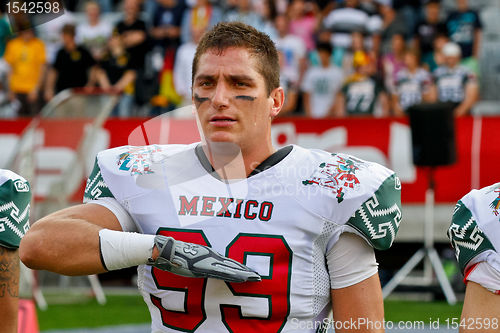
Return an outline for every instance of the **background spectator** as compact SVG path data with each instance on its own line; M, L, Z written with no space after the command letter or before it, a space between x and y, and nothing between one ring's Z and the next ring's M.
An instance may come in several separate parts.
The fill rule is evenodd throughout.
M114 34L117 34L121 38L121 42L130 56L132 61L136 67L142 67L144 64L145 55L148 50L146 25L144 21L139 18L140 14L140 4L138 0L124 0L124 7L123 5L124 15L123 20L118 22L114 29Z
M75 39L75 25L65 25L62 30L61 35L63 42L63 47L57 53L55 62L48 70L44 96L46 101L50 101L54 95L63 90L69 88L78 87L82 87L86 85L88 81L90 71L95 62L88 50L85 47L77 45Z
M134 64L132 56L127 50L119 35L113 35L108 42L108 50L99 65L92 74L90 84L96 83L104 90L114 94L121 94L120 102L113 112L113 116L128 117L133 115L133 106L134 84L137 74L136 68Z
M278 51L279 60L280 66L280 85L283 87L286 98L283 106L280 113L279 112L278 117L282 117L294 113L301 113L303 112L302 108L299 108L300 92L300 87L298 81L291 81L289 77L284 74L285 64L285 55L280 51Z
M287 16L282 14L277 16L275 19L275 24L278 34L278 36L275 41L278 51L282 53L282 62L281 75L289 84L296 85L300 82L307 65L306 60L306 47L302 39L295 35L291 34L289 29L290 23Z
M351 47L351 37L353 32L365 33L370 34L381 28L381 21L380 17L373 17L360 8L359 0L344 0L342 6L331 11L323 20L323 26L332 32L332 44L336 47L347 48Z
M101 20L100 9L99 4L94 1L88 1L85 6L86 21L78 25L76 31L76 42L81 45L86 47L91 53L95 60L100 60L106 49L107 40L109 39L112 33L113 29L112 25L107 20Z
M192 69L192 65L197 45L202 35L206 31L199 28L192 28L191 33L192 33L192 37L189 42L182 44L178 49L175 58L173 73L174 84L176 92L183 98L182 104L186 105L191 103Z
M449 38L446 34L438 33L435 37L433 43L433 48L432 52L424 54L422 58L422 62L424 66L432 73L436 68L444 64L444 56L442 52L443 47L449 42Z
M256 11L259 13L261 20L261 31L265 33L271 37L274 41L277 36L277 32L274 23L275 23L275 19L278 14L277 8L275 2L272 0L261 0L258 2L256 2L255 7Z
M407 24L403 15L399 14L395 10L391 5L391 0L378 0L379 6L379 10L381 14L383 20L382 27L382 31L380 35L376 35L376 41L374 47L375 52L383 54L390 52L391 48L392 39L393 35L398 34L404 35L406 40L407 38L409 29Z
M135 85L132 89L132 108L140 110L140 115L151 115L151 106L160 106L159 112L171 110L190 101L188 80L180 79L179 68L185 68L193 47L192 35L204 30L223 20L241 20L270 35L279 48L281 77L282 84L287 91L287 97L281 116L291 112L303 112L303 106L301 86L307 68L323 66L315 47L322 43L330 43L333 49L330 58L330 63L342 69L344 77L359 78L361 69L353 67L354 54L364 54L369 60L363 66L364 76L379 83L381 78L392 96L398 95L395 89L397 74L404 66L403 53L407 44L421 51L422 66L431 72L445 63L441 48L451 39L457 41L462 49L462 64L478 73L477 58L481 43L481 23L477 13L470 9L466 0L451 1L442 6L439 0L265 0L90 0L86 2L73 1L76 11L85 11L74 16L69 10L62 16L36 27L38 34L45 44L47 63L54 64L56 53L61 47L60 29L66 24L76 22L76 44L84 44L98 62L106 51L112 34L117 34L125 48L127 64L135 73ZM110 3L108 7L115 5L123 10L123 16L119 21L120 12L112 12L101 18L99 4L105 1ZM396 103L390 102L392 114L402 114ZM7 90L4 86L4 100L0 91L0 108L6 100ZM151 103L153 96L161 97L161 103ZM474 4L474 8L486 8L484 4ZM50 84L44 91L51 95ZM375 108L380 116L383 108ZM0 20L0 42L2 37L2 28ZM176 52L182 46L182 51Z
M0 117L14 117L15 113L10 106L11 102L9 101L8 84L8 79L9 65L5 62L4 55L8 39L12 35L11 30L7 15L5 15L0 5Z
M396 75L395 85L395 89L392 93L392 104L394 115L399 116L404 116L407 110L410 106L424 102L435 102L437 97L435 87L433 83L431 74L425 69L420 66L419 60L418 51L414 49L409 49L404 52L404 61L405 67L400 70Z
M76 24L75 15L70 11L66 8L64 13L60 16L45 23L35 27L33 27L34 31L38 37L43 41L45 48L45 53L48 65L54 62L56 54L62 45L61 36L61 31L63 26L67 24Z
M317 45L317 51L320 59L321 65L311 67L306 71L302 85L304 109L306 116L314 118L324 118L333 114L334 99L341 86L343 79L342 70L338 67L331 64L330 59L332 52L332 48L330 44L326 43L322 43Z
M436 69L433 73L438 91L438 99L442 102L451 102L456 104L454 111L455 116L462 116L468 114L475 103L478 99L479 95L479 90L476 76L472 70L460 64L461 56L461 49L456 43L450 42L443 46L444 64Z
M217 23L222 20L222 12L220 8L216 5L212 4L209 0L196 0L195 4L192 8L188 9L185 13L182 21L181 36L182 43L186 43L190 42L193 35L192 36L194 28L199 31L205 31L213 26Z
M441 19L441 7L440 0L428 0L425 5L424 10L424 14L420 21L417 23L413 38L413 47L420 50L422 58L427 58L432 54L434 47L434 40L438 34L447 34L446 24Z
M468 7L468 0L457 0L457 10L451 12L446 20L446 24L449 36L451 41L457 43L460 47L463 61L466 65L477 73L478 73L477 63L482 35L481 33L482 25L479 16L476 11L472 10Z
M223 18L224 21L239 21L254 27L259 30L263 29L262 22L263 24L263 19L259 13L254 10L251 0L240 0L235 2L234 7L227 11Z
M0 58L2 58L5 52L5 50L8 39L11 35L12 34L9 22L8 23L9 18L8 17L3 11L3 9L1 5L0 8Z
M319 14L317 7L313 2L306 2L303 0L292 0L288 8L287 14L289 18L290 26L290 33L299 37L303 40L307 50L311 52L315 47L314 35L320 25Z
M41 106L39 93L42 86L46 64L46 60L44 43L39 39L35 37L34 31L26 26L22 26L17 37L8 42L4 56L11 69L9 73L9 82L10 100L17 99L20 103L19 116L35 116L39 111Z
M371 70L369 55L361 51L357 51L353 57L353 63L355 72L347 78L342 88L336 96L334 112L335 117L356 116L389 116L389 100L383 88L383 84L378 80L370 76Z
M150 35L154 39L155 44L163 48L163 50L170 49L176 50L180 43L182 19L186 10L186 6L183 0L157 0L157 7L153 22L153 26L150 31Z
M341 66L343 70L345 78L346 77L354 73L353 56L356 52L360 51L364 53L370 57L370 64L372 68L370 72L372 76L377 70L376 66L377 62L377 58L375 53L366 47L366 41L365 34L356 31L351 34L351 47L347 49L339 48L334 48L335 62Z
M146 24L140 17L140 4L139 0L124 0L124 16L122 21L118 22L114 30L114 34L117 34L120 38L119 42L111 38L111 44L114 49L117 49L119 44L125 48L127 60L126 65L127 68L133 69L134 75L133 83L137 77L139 83L127 90L122 100L123 105L130 103L131 108L134 104L141 106L147 102L146 76L144 71L145 59L150 47L148 40L148 36L146 28ZM122 116L133 113L129 109L126 113L121 112ZM123 107L119 109L123 110Z
M393 93L395 88L395 83L398 72L405 68L404 56L406 48L404 37L402 34L395 34L392 36L391 47L391 51L385 54L382 58L382 72L384 79L385 88L391 93Z

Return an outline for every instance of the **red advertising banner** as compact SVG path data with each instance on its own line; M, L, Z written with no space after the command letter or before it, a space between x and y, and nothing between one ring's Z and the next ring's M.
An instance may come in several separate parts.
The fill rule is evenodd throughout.
M360 158L380 163L396 171L401 179L403 186L402 198L404 203L423 203L428 182L427 169L414 166L412 160L411 131L407 120L397 118L373 119L365 118L361 119L321 120L297 118L284 118L275 120L272 131L273 144L278 147L290 144L297 144L307 148L316 148L334 152L348 152ZM437 202L444 203L455 202L473 188L478 188L500 181L500 147L498 143L500 124L500 117L464 117L456 120L456 140L457 162L450 166L436 168L435 175L436 184L435 193ZM200 140L195 120L170 119L166 117L158 117L150 120L138 119L109 119L96 135L99 135L98 145L90 149L89 157L82 169L82 174L88 174L98 150L129 144L134 145L174 143L187 143ZM85 129L81 120L55 120L52 124L48 122L41 130L40 154L37 155L37 169L40 173L40 186L35 190L38 198L44 198L44 189L57 174L62 174L66 161L70 160L78 146L79 137ZM30 120L0 120L0 167L6 167L18 148L20 136ZM82 186L75 190L74 198L81 197Z

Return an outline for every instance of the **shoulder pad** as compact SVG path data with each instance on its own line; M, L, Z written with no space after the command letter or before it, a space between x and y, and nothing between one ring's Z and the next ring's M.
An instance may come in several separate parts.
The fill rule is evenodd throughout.
M401 183L398 177L394 173L385 180L370 198L363 202L346 224L353 228L365 238L375 249L382 250L389 249L395 238L399 228L402 217L401 202Z
M138 179L144 179L157 174L158 170L154 170L169 157L185 151L191 146L185 145L150 145L148 146L123 146L110 149L99 152L92 172L88 179L84 196L84 202L105 197L110 197L120 201L126 197L133 196L148 190L148 187L138 186Z
M10 248L18 248L21 239L29 228L29 213L31 197L31 193L29 183L23 178L10 171L2 170L0 177L0 239L0 245Z
M493 242L499 241L498 237L500 234L498 231L498 224L500 221L500 183L492 186L479 190L473 190L457 202L454 212L451 224L447 232L448 237L455 250L456 256L460 267L463 273L466 268L473 259L482 253L489 250L496 251ZM489 240L488 235L494 237Z
M83 202L87 202L101 198L105 197L109 197L113 198L114 197L105 181L104 180L101 171L98 158L96 157L93 169L89 177L88 177L85 189L84 194Z

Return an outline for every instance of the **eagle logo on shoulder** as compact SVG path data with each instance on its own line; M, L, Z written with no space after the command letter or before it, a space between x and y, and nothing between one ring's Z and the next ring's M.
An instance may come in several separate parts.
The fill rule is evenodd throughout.
M117 164L120 170L129 171L131 175L138 175L151 174L155 172L151 169L151 165L154 159L154 155L161 152L161 149L155 145L150 146L132 147L129 150L119 155L117 160Z
M345 194L349 191L357 191L360 186L360 182L355 173L363 167L364 162L353 157L349 156L344 157L337 154L331 154L336 160L332 163L324 162L320 164L318 169L315 170L309 179L302 181L302 185L318 185L330 190L337 195L336 196L338 203L340 203L344 200Z

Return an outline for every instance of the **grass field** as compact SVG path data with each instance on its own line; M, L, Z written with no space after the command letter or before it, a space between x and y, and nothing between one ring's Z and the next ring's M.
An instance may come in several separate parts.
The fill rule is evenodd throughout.
M150 316L146 305L140 295L128 295L124 296L114 295L107 296L107 305L99 305L95 299L78 297L80 298L71 297L60 304L54 304L53 297L48 297L49 306L47 310L43 311L38 310L37 312L40 330L71 328L96 327L126 324L145 323L150 322Z
M61 298L48 297L49 307L47 311L38 311L40 330L59 329L108 326L113 325L146 323L150 322L149 312L141 296L137 295L107 295L107 305L101 306L93 298L76 298L69 296ZM450 307L446 302L424 302L387 300L385 304L385 320L390 321L422 321L427 322L439 319L443 322L448 318L459 318L462 307L461 303Z

